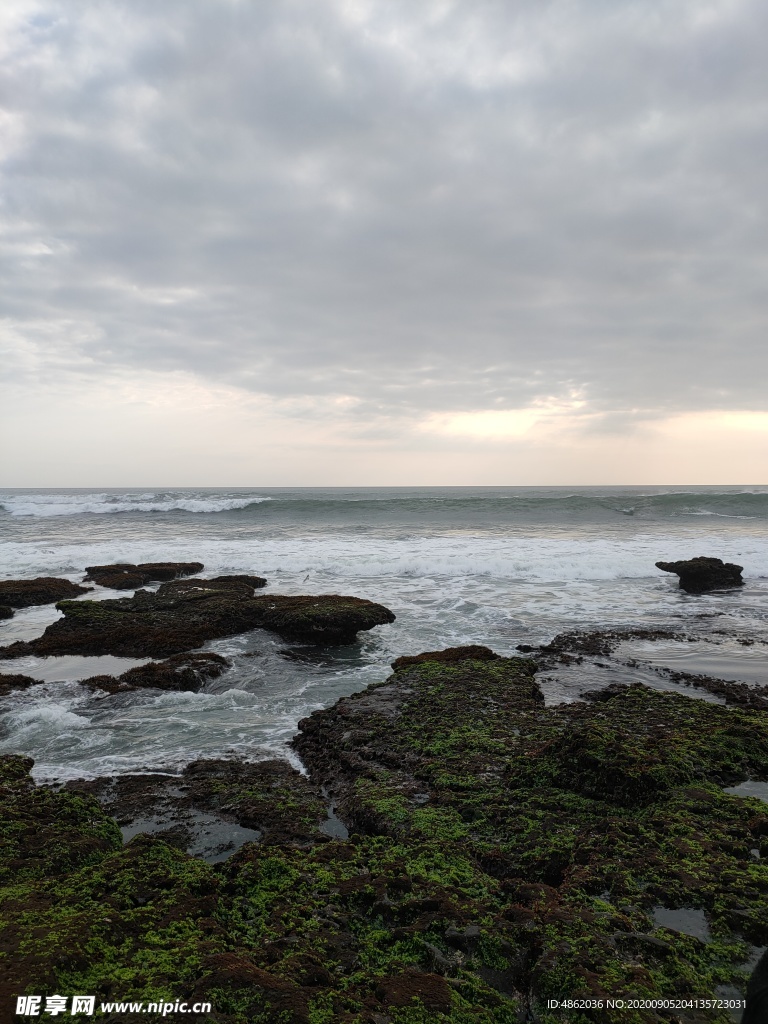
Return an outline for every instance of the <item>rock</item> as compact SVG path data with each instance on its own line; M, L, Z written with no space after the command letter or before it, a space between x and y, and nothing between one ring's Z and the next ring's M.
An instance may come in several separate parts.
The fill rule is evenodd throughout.
M140 688L154 688L172 691L198 691L207 679L216 678L231 666L225 657L212 653L193 653L177 655L160 662L153 662L130 669L117 678L106 675L92 677L83 681L83 685L113 693L128 691Z
M196 574L203 570L204 564L197 562L161 562L157 563L141 563L137 565L129 563L119 563L87 567L84 579L112 589L125 590L138 588L149 582L168 581Z
M443 1014L451 1011L451 991L445 979L440 975L423 973L414 971L393 976L385 976L379 979L376 994L385 1006L400 1007L412 1006L414 1000L418 1000L427 1010Z
M133 597L102 601L63 601L58 606L65 616L48 627L42 636L32 641L15 643L0 649L0 658L68 654L163 658L194 649L211 639L236 635L259 627L271 630L288 639L312 643L336 644L353 642L357 631L394 620L394 614L382 606L359 598L328 595L305 597L253 597L254 581L261 581L258 577L224 577L219 580L181 580L162 584L155 594L140 589Z
M166 993L169 1000L208 999L229 1024L335 1021L519 1021L547 1016L547 1000L602 1000L600 1024L626 1024L628 1000L714 999L725 978L738 982L744 943L724 940L710 956L697 939L668 929L654 936L654 906L702 908L715 933L761 946L768 942L768 893L755 854L768 855L768 808L721 791L737 779L764 778L768 754L768 716L636 686L618 688L608 700L546 705L536 685L534 662L518 657L418 662L306 719L294 745L311 775L300 775L284 762L198 761L174 777L159 774L72 782L62 790L32 784L28 758L0 758L0 897L3 908L1 983L7 993L81 991L111 1001L120 992ZM328 800L338 806L352 834L330 837L322 831ZM222 860L233 822L258 834ZM124 825L162 831L135 835L124 847L105 810L117 814ZM764 969L748 989L759 1016ZM716 1020L720 1011L707 1009L685 1019ZM198 842L209 828L215 849L205 853Z
M252 840L263 846L300 846L313 842L322 845L330 841L317 828L327 816L325 800L307 778L281 759L252 763L238 759L203 759L188 764L180 777L153 773L72 781L65 784L68 791L96 797L106 812L114 816L122 827L148 824L156 835L184 829L186 842L181 847L207 846L215 848L218 841L226 841L233 822L244 829L255 831Z
M447 664L468 660L487 661L498 659L500 657L487 647L479 645L470 645L444 649L439 651L425 652L412 656L403 656L398 658L391 664L394 671L429 661Z
M0 604L0 620L12 618L14 613L12 608L9 606Z
M21 674L6 674L0 673L0 696L4 696L15 690L26 689L30 686L40 682L31 677Z
M166 584L161 588L164 594L186 594L201 590L226 590L244 593L248 596L252 596L253 590L262 588L267 585L267 580L261 577L249 575L225 575L207 579L180 579Z
M275 632L285 639L308 643L330 645L353 643L358 632L395 621L395 615L382 605L360 598L337 595L302 596L275 596L253 598L252 604L257 608L258 626Z
M748 984L746 996L746 1005L742 1019L742 1024L764 1024L768 1017L768 949L762 956L755 968Z
M690 593L701 593L709 591L742 586L743 582L741 575L743 567L732 563L724 563L721 559L701 556L690 559L671 562L655 562L656 566L665 572L674 573L680 577L679 587Z
M72 598L90 591L94 588L80 586L65 579L50 577L42 577L29 580L8 580L0 581L0 604L14 608L22 608L56 602L63 599ZM0 617L10 617L8 614Z

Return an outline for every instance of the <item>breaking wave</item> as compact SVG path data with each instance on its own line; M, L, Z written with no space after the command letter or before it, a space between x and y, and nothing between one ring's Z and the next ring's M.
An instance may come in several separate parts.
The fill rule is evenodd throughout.
M57 493L8 495L2 497L2 507L13 516L49 517L94 514L134 513L138 512L161 513L173 512L214 513L240 509L272 499L264 496L250 496L236 497L188 492L170 492L116 493L107 491L98 493Z

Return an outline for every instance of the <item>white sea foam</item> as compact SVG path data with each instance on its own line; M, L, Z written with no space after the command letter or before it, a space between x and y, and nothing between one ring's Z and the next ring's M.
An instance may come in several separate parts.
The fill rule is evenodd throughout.
M79 582L87 565L126 561L203 561L206 575L250 572L268 578L270 593L347 593L379 601L396 612L396 622L362 634L352 647L320 652L298 648L284 657L285 644L262 630L206 645L231 659L235 666L195 694L146 691L114 695L90 692L73 682L39 684L1 699L4 727L0 749L34 756L37 778L59 778L162 769L175 772L195 757L288 755L287 741L303 716L388 675L390 662L400 655L469 643L483 643L502 654L514 654L517 643L543 643L560 630L644 623L698 630L713 626L752 636L768 634L768 529L759 523L738 521L751 507L720 504L725 513L679 516L680 505L663 496L665 519L644 519L640 496L606 497L635 516L592 505L585 520L581 495L559 519L504 520L477 501L458 513L445 496L434 496L434 516L425 496L403 495L397 508L386 495L293 496L235 516L165 516L184 502L206 504L195 511L240 508L266 499L245 489L213 492L132 491L1 495L2 504L17 502L12 515L4 515L0 557L3 577L63 576ZM657 559L675 560L704 554L745 565L745 586L737 591L698 596L682 593L675 577L654 568ZM50 607L17 612L16 618L0 623L0 645L39 634L58 614ZM113 516L99 514L127 509L157 510L154 516ZM682 494L689 512L707 512L711 506ZM0 672L24 671L21 662L0 662ZM61 664L44 667L45 678L62 677ZM85 598L128 596L98 589ZM510 495L506 505L528 502L530 497ZM61 510L97 511L98 519ZM559 494L551 499L564 507L572 498ZM762 509L762 494L752 504Z
M272 499L264 496L230 497L176 494L168 495L151 492L139 494L123 493L97 493L90 492L82 494L47 494L37 497L28 493L16 496L4 494L0 506L13 516L45 518L86 514L106 514L148 512L158 513L180 511L199 513L212 513L245 508Z
M507 537L472 535L386 537L368 534L344 534L273 536L230 536L210 530L176 535L88 538L76 543L62 543L52 549L49 542L0 542L0 559L8 575L27 577L43 574L65 575L80 580L85 565L127 561L201 560L207 573L254 572L267 576L309 574L312 581L384 578L489 577L508 580L554 581L669 578L655 568L655 560L688 558L707 553L744 565L748 577L768 576L768 535L709 531L704 541L698 530L679 528L673 532L605 536L595 531L578 536L542 534L521 530Z

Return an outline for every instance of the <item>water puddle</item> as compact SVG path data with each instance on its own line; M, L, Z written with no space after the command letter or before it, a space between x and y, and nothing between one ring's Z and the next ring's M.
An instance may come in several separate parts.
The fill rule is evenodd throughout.
M616 658L641 661L655 668L666 668L675 671L712 676L716 678L763 684L768 683L768 650L763 643L741 644L734 640L726 640L714 642L694 641L662 641L630 640L620 644L613 653Z
M546 707L581 700L585 692L603 689L612 684L623 684L641 683L652 689L680 694L690 698L703 700L712 703L725 704L723 699L704 690L696 689L674 681L660 674L652 666L640 664L625 665L603 658L593 660L585 657L581 664L560 665L544 670L536 676L536 680L544 696Z
M704 942L711 942L711 934L703 910L687 908L672 909L658 906L653 909L653 918L655 927L663 927L690 935Z
M142 832L168 837L169 842L185 850L189 855L198 857L210 863L218 863L227 859L245 843L257 841L261 836L261 831L245 828L235 823L225 821L212 814L191 810L179 815L174 815L171 823L167 816L153 816L135 820L120 829L125 843Z
M335 813L336 804L325 787L321 787L321 794L327 801L327 819L318 826L319 831L324 834L333 838L341 839L345 839L349 838L349 833L347 827Z
M146 664L153 659L145 658L141 659L110 656L93 656L64 655L44 657L29 656L4 662L0 661L0 671L19 673L30 676L42 682L67 682L78 681L97 675L105 675L117 676L137 666Z
M739 797L751 797L756 798L768 803L768 782L752 780L748 780L733 787L724 788L725 793Z
M30 641L42 635L47 627L64 616L51 604L20 609L14 609L14 614L12 618L0 622L0 645L5 646L17 641ZM2 667L6 662L0 661L0 671L13 671Z
M320 832L333 838L345 839L349 839L349 832L345 824L335 813L333 805L328 808L328 818L318 826Z

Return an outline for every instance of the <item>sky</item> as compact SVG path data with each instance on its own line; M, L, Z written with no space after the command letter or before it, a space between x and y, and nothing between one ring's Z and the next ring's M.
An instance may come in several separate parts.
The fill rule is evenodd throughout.
M172 0L4 0L0 8L0 486L172 486L768 483L767 309L768 5L756 0Z

